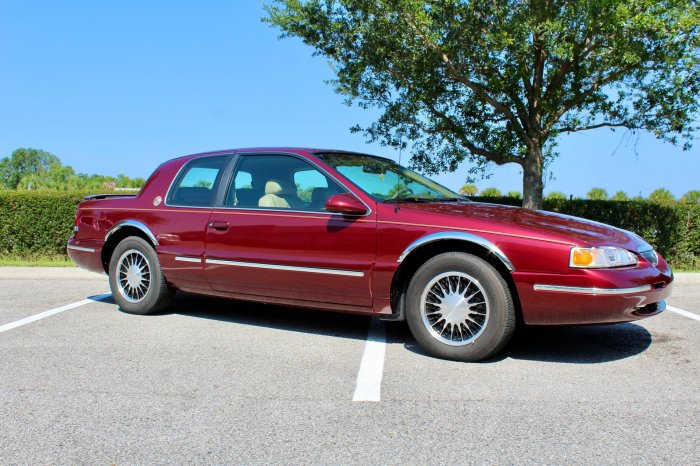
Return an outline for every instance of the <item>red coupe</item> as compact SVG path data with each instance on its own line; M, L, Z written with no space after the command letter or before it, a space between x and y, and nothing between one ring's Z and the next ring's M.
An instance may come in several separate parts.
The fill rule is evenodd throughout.
M341 151L288 148L221 151L175 158L158 167L137 196L101 195L87 197L76 210L75 231L67 246L70 258L83 268L107 273L114 298L123 311L145 315L166 309L176 290L253 301L372 315L389 320L406 320L417 341L434 356L473 362L493 355L507 343L517 323L540 325L610 323L636 320L662 312L672 287L673 275L667 263L644 240L633 233L599 223L548 212L472 202L434 182L385 158Z

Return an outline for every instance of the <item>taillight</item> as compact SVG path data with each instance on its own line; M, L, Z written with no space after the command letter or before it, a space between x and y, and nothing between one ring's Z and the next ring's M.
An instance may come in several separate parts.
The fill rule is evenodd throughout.
M80 213L79 208L76 208L75 215L74 226L74 230L76 233L79 229L80 219Z

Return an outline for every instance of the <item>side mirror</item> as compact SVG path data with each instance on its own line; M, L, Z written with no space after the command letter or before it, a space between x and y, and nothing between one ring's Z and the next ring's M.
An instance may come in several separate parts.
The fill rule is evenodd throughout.
M328 212L341 213L347 215L365 215L368 211L367 207L358 199L350 193L340 193L332 196L325 202L325 208Z

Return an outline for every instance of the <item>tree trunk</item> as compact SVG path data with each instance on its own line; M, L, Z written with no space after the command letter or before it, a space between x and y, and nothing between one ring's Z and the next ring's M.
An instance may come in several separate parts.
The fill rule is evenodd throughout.
M529 149L526 157L522 165L523 169L523 207L531 209L542 209L543 185L543 165L542 148L539 146L536 147Z

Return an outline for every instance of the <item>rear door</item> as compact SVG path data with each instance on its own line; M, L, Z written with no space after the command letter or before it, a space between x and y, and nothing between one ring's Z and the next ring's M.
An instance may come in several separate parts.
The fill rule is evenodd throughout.
M213 210L206 233L206 254L205 273L213 289L231 293L368 307L372 305L371 286L371 272L375 260L376 232L375 214L368 208L367 216L349 217L325 211L325 200L332 195L347 190L327 173L300 156L289 154L240 154L222 206Z

